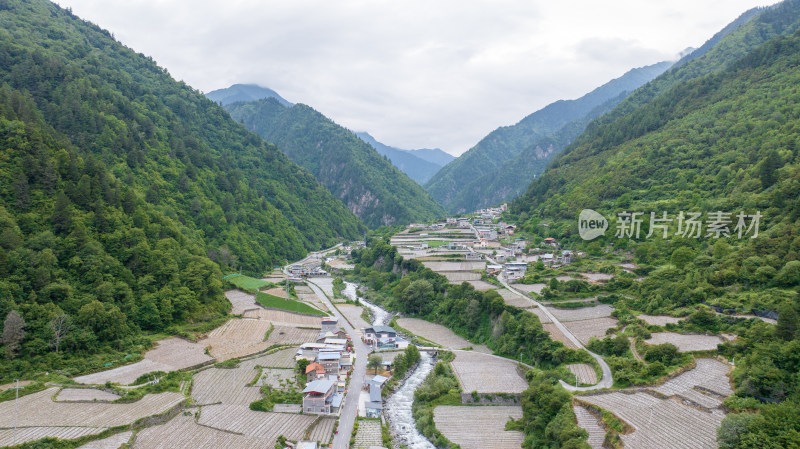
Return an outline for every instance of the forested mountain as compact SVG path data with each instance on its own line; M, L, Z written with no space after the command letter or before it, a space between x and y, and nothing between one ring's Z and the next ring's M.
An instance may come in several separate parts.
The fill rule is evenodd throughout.
M231 104L225 107L233 118L243 124L248 129L258 133L269 142L275 143L286 155L309 171L353 212L371 227L392 224L405 224L416 221L426 221L441 217L444 213L441 207L416 183L394 166L367 143L358 138L354 133L338 125L312 108L301 103L287 108L272 98L252 102Z
M410 151L389 146L375 140L372 136L365 132L355 133L358 138L359 138L370 145L380 154L387 157L394 165L409 176L413 180L422 185L434 175L445 164L438 164L419 157ZM426 157L437 156L435 153L423 153ZM418 151L438 151L436 150L415 150Z
M540 174L547 161L580 133L588 120L610 109L629 93L662 73L671 66L673 62L663 62L634 69L575 100L559 100L526 117L515 125L498 128L483 139L475 146L439 171L425 186L429 193L449 211L462 213L510 199L521 193L534 177ZM510 167L515 168L512 174L506 171Z
M232 103L239 102L255 101L267 98L276 98L283 106L289 107L293 105L278 94L278 93L271 89L251 84L236 84L227 88L219 89L210 92L206 94L208 98L224 106Z
M608 247L631 254L646 279L630 285L622 301L635 310L655 314L686 310L703 310L703 304L733 311L772 311L778 314L778 326L758 325L737 333L739 338L720 347L720 352L736 362L732 377L736 394L725 403L735 411L760 410L758 414L732 413L725 419L720 435L721 448L788 447L796 443L799 427L794 417L800 407L798 316L800 312L800 124L800 30L800 2L790 1L767 9L720 40L705 54L665 74L630 97L613 112L594 122L530 187L524 196L512 203L511 212L525 223L520 228L536 234L557 237L571 247L582 247L591 254ZM600 212L610 221L606 235L586 243L578 237L577 216L586 207ZM620 212L642 212L641 236L618 238ZM711 314L692 322L698 331L721 332L734 322ZM686 235L688 220L695 212L701 223L700 236ZM666 225L667 238L659 227L649 239L651 212Z
M457 158L456 157L438 148L428 149L430 148L425 148L419 149L402 150L412 154L422 159L433 163L442 167Z
M110 360L92 354L124 351L141 341L139 330L162 331L177 323L209 319L225 313L229 304L222 295L221 270L239 269L255 274L341 240L358 238L366 228L310 174L254 133L247 132L218 105L184 83L174 80L151 59L122 46L106 31L45 0L5 0L0 3L0 277L0 320L16 309L27 324L21 348L3 347L7 359L0 363L0 383L25 370L57 370L69 365L73 372L98 367ZM48 344L53 332L47 327L51 319L65 313L73 327L57 355Z

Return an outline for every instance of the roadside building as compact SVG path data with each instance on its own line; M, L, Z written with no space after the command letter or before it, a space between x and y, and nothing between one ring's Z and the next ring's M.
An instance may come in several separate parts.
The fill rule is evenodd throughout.
M303 399L303 410L305 413L318 414L331 414L331 403L335 388L335 382L329 379L320 379L309 383L303 391L305 395Z
M320 363L314 362L308 365L305 372L307 377L307 382L312 382L319 379L324 379L326 375L325 369Z

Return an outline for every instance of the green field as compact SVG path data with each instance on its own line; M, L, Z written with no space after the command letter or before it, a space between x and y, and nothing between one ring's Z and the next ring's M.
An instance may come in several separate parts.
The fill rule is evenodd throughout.
M304 303L293 300L289 300L272 295L260 292L259 291L256 295L257 302L264 307L271 308L283 309L288 311L323 316L327 314Z
M431 241L425 241L425 243L427 243L429 247L436 247L448 245L451 242L444 241L440 241L435 240Z
M247 276L243 275L234 275L225 279L237 287L244 290L257 290L261 288L272 284L271 282L265 281Z

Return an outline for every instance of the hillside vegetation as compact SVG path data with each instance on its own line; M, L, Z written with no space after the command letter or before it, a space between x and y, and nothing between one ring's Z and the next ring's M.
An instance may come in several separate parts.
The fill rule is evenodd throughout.
M522 229L539 237L553 236L598 257L613 250L616 255L630 255L645 279L639 282L621 278L612 285L623 295L607 298L618 306L652 314L693 314L684 330L736 333L740 338L720 346L720 353L737 362L733 375L736 395L725 403L734 410L759 409L760 414L729 414L719 434L722 447L778 447L796 441L797 425L785 419L799 407L800 389L795 377L800 368L795 356L800 340L797 327L800 304L800 133L800 71L800 33L795 33L800 16L798 2L786 2L765 11L724 38L707 53L666 74L633 95L610 114L598 120L530 186L526 194L511 205L512 212L523 223ZM585 208L597 210L610 221L605 236L587 243L578 238L577 216ZM733 312L769 312L779 317L777 326L708 314L703 304ZM621 212L643 212L640 237L615 237ZM681 211L698 213L703 229L698 237L676 235ZM648 238L651 211L660 219L667 213L667 239L659 228ZM722 233L714 233L715 212L723 212ZM743 228L739 228L739 212L746 214ZM756 236L753 215L761 215Z
M309 171L353 212L371 227L431 220L441 217L444 213L441 207L417 184L373 148L350 131L338 125L312 108L301 103L287 108L273 98L253 102L237 103L226 106L232 117L243 124L247 129L257 132L268 141L277 144L286 155Z
M205 321L224 314L230 305L222 295L220 266L259 275L266 269L344 239L356 239L365 228L309 174L255 134L243 130L223 109L183 83L174 80L151 60L122 46L106 32L47 1L0 1L0 236L0 321L16 310L24 322L16 338L4 338L5 361L0 365L0 383L33 370L57 370L69 366L72 373L98 367L117 351L138 352L142 347L141 330L175 332L174 324ZM59 316L68 321L60 338L52 323Z

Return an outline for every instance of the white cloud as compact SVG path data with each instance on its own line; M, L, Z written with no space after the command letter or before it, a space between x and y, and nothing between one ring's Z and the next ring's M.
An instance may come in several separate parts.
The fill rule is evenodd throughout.
M472 1L302 0L280 1L234 0L60 0L60 5L112 32L124 44L155 59L174 76L205 92L237 83L256 83L272 88L290 101L308 104L349 129L367 131L385 143L403 148L440 147L455 154L465 151L495 127L512 124L554 100L578 97L630 69L664 60L690 46L698 46L748 8L766 3L762 0L674 0L668 3L651 0L618 0L599 2L580 0L516 0Z

